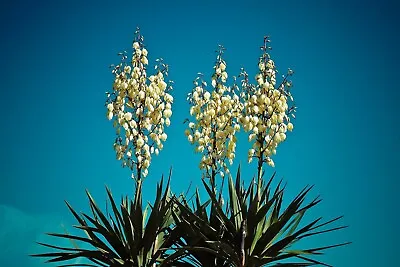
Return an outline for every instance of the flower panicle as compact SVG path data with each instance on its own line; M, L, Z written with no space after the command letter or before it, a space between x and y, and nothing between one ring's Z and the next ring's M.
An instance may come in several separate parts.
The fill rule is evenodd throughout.
M193 118L193 121L188 120L188 127L185 131L188 141L196 147L195 151L203 154L199 165L200 169L205 169L209 177L221 169L227 169L227 162L232 163L235 157L236 145L236 133L241 129L249 133L248 137L251 147L248 151L248 161L250 162L257 157L260 164L266 163L272 167L276 166L272 158L279 144L286 140L286 133L294 128L290 118L295 118L296 107L291 93L292 83L289 79L294 73L290 68L285 76L284 74L281 84L277 83L277 69L274 61L268 52L271 50L269 37L267 36L261 49L262 53L258 61L258 71L255 77L255 83L251 79L243 67L238 77L233 77L234 81L232 86L227 85L226 61L222 58L225 48L219 47L213 73L211 77L211 88L210 90L201 72L194 81L194 88L187 98L190 105L190 114Z
M208 177L214 178L217 173L221 174L228 173L227 162L232 164L235 157L236 145L236 132L240 130L238 119L241 115L241 111L243 107L240 101L235 87L231 87L226 85L228 77L227 68L227 64L223 57L224 48L220 45L214 67L214 71L211 77L211 89L203 78L203 74L199 73L198 77L194 81L194 87L188 95L187 99L190 105L190 115L195 119L192 121L188 120L188 127L185 131L188 141L196 147L194 151L203 154L198 168L206 171Z
M290 120L290 114L294 119L295 106L288 107L294 102L290 90L293 83L287 79L294 74L290 68L287 74L283 76L282 82L278 85L276 77L277 71L274 61L267 51L272 49L268 46L269 40L267 36L264 40L264 44L261 48L262 54L259 59L258 66L258 72L255 77L256 84L250 84L246 71L242 70L242 77L244 77L242 82L243 90L241 95L244 102L244 110L243 115L240 121L244 130L249 133L248 138L252 145L248 152L248 161L251 162L253 158L258 158L262 163L266 163L272 167L275 166L272 156L276 154L277 145L286 140L286 133L293 130L293 125Z
M164 129L169 126L171 122L173 98L169 91L172 90L172 81L166 82L165 78L168 74L168 66L160 59L156 60L157 63L156 72L148 77L147 71L148 61L148 51L144 45L144 38L137 29L132 46L133 50L131 59L128 63L128 56L126 52L120 54L122 57L121 62L118 66L113 66L112 73L114 76L114 82L112 88L112 93L107 93L107 98L106 102L107 112L106 116L113 124L116 129L116 138L113 146L116 153L117 160L121 160L124 167L129 167L132 171L136 171L135 177L139 179L147 176L153 153L158 155L159 151L163 149L163 144L168 139Z

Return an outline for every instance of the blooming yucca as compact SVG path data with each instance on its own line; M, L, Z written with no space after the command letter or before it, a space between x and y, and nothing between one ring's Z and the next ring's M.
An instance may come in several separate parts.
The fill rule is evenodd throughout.
M257 83L253 84L249 83L248 74L242 69L240 76L243 77L241 96L244 102L243 116L239 119L244 130L249 133L248 140L252 143L252 147L248 152L248 159L250 163L255 156L259 161L259 167L265 162L274 168L274 163L271 157L275 154L277 146L286 139L286 134L287 130L292 131L293 125L290 121L290 113L294 118L295 106L289 107L289 103L293 101L289 88L293 85L287 78L294 73L290 68L287 74L283 76L283 80L277 87L276 78L277 71L274 63L267 51L270 47L267 47L268 37L264 37L264 44L261 48L263 53L259 59L258 67L259 71L255 78Z
M132 177L136 179L147 176L152 154L158 154L167 138L165 131L165 126L169 126L172 113L172 109L173 97L167 92L172 89L172 85L165 82L165 76L168 75L168 65L164 64L161 60L157 60L156 71L155 75L147 76L148 52L143 43L143 37L137 29L133 45L133 51L131 61L127 62L128 57L126 52L120 54L122 57L121 63L113 68L112 72L115 76L114 80L112 93L108 93L108 98L106 102L108 119L113 121L117 136L114 143L114 149L118 160L122 160L122 165L136 171L136 176L132 173Z
M202 74L195 79L193 88L187 99L191 105L190 114L193 118L185 132L188 139L202 155L200 166L209 180L202 179L208 200L202 202L197 189L191 206L186 194L174 195L169 188L171 172L164 190L163 177L157 186L154 203L143 209L142 200L142 177L147 176L152 154L158 154L167 138L165 127L170 125L173 97L167 92L173 88L164 81L169 67L159 60L154 75L147 77L148 52L143 43L143 38L137 29L133 45L133 53L129 63L127 53L121 53L122 62L113 68L114 80L113 89L106 102L108 120L112 120L118 134L114 146L118 160L131 169L136 185L133 199L123 198L118 206L107 187L107 192L111 210L102 211L87 191L92 215L85 213L79 214L67 203L69 209L80 224L75 228L83 230L87 236L52 233L48 235L70 240L74 248L38 243L58 251L38 254L32 256L51 258L46 262L60 262L82 258L87 261L81 264L73 263L61 266L102 266L125 267L204 266L211 267L308 266L317 264L330 266L309 256L321 254L323 250L348 244L342 243L325 246L291 249L301 239L342 229L347 226L330 227L341 216L322 223L320 217L304 224L304 215L321 201L318 197L304 205L306 197L312 187L307 186L284 208L283 203L285 188L280 181L274 189L272 184L275 174L266 182L263 178L263 164L274 166L272 158L278 145L286 139L286 132L294 129L289 116L294 117L295 107L289 107L293 99L289 91L292 83L288 79L293 73L290 69L277 86L275 63L267 52L268 37L264 38L255 84L250 83L246 72L241 69L241 86L236 84L236 77L232 86L227 85L226 61L222 58L224 48L220 45L211 80L211 86L207 87ZM248 154L249 161L256 157L258 177L245 188L239 167L235 182L230 174L227 163L232 164L236 153L236 134L242 128L248 133L252 146ZM223 177L228 174L227 203L223 201L223 178L220 189L215 187L215 177L219 174ZM76 242L84 243L82 249Z
M229 172L226 162L227 160L231 165L235 156L236 140L235 134L240 128L238 118L240 117L243 106L240 102L239 97L236 93L236 88L232 87L226 86L228 75L226 71L226 63L222 57L224 48L220 46L214 68L214 72L211 79L211 83L212 87L211 91L207 91L207 84L202 78L201 72L194 82L194 87L187 99L191 105L190 111L190 115L196 119L192 122L189 122L188 127L185 132L189 142L196 145L196 151L203 154L199 167L206 171L208 177L214 179L217 173L223 175Z

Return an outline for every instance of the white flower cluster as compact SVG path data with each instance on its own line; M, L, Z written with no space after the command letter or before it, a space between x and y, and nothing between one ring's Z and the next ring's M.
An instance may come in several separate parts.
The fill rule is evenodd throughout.
M295 109L289 109L288 102L288 97L292 99L290 93L286 88L290 87L291 83L287 81L288 76L292 75L293 71L289 70L288 75L284 76L283 81L279 86L276 86L276 68L274 62L265 51L260 59L258 64L259 72L255 77L257 84L253 86L244 81L244 90L241 95L244 101L244 112L240 122L244 130L249 133L248 140L253 143L252 147L248 152L248 161L251 162L254 156L255 157L273 167L274 163L271 157L276 153L276 149L279 143L283 142L286 138L286 134L287 130L292 131L294 125L290 122L289 113ZM243 70L241 76L247 75Z
M218 55L211 81L212 87L211 92L206 89L207 85L205 81L201 80L199 85L200 76L194 82L195 87L188 95L187 99L191 105L190 111L190 115L195 118L194 122L189 122L188 127L185 132L189 142L196 145L196 152L203 153L199 168L206 170L210 176L219 172L221 176L229 172L226 163L227 159L231 165L235 157L236 141L235 133L241 129L238 121L244 104L240 103L239 96L235 93L235 89L225 85L228 77L226 70L226 63L221 57L222 51Z
M143 46L143 39L140 35L133 43L133 52L131 64L126 63L127 56L123 54L122 62L118 65L114 67L113 72L115 78L113 86L113 92L108 94L107 107L107 118L114 121L114 126L116 129L117 137L114 146L118 160L122 160L122 164L137 172L135 177L132 173L132 177L139 179L147 176L153 152L156 156L163 147L163 143L167 138L164 127L170 125L170 120L172 113L172 108L173 98L167 91L173 88L164 81L164 76L167 75L167 68L158 68L157 74L147 77L146 68L148 64L148 51ZM159 61L162 66L168 66Z
M289 90L291 83L287 78L293 74L291 70L284 76L281 84L277 85L275 64L267 52L268 48L266 44L270 40L264 39L263 53L258 62L259 71L255 77L256 84L249 82L248 75L243 68L239 77L243 77L240 96L236 93L240 87L236 83L231 87L226 85L227 77L226 64L221 57L223 49L219 51L211 82L213 90L210 92L206 90L207 84L203 81L199 84L200 76L194 81L195 87L188 96L188 100L191 105L190 113L195 119L194 123L189 121L189 127L185 132L189 142L196 146L196 151L203 154L199 167L206 170L208 175L214 179L216 173L223 169L226 173L230 173L225 163L227 159L231 165L235 157L236 141L236 133L242 128L249 133L248 138L252 145L248 152L248 161L251 162L254 157L258 159L259 167L264 163L274 167L272 157L276 152L277 146L286 139L286 133L293 130L293 125L290 121L289 114L294 118L295 107L288 107L293 99Z

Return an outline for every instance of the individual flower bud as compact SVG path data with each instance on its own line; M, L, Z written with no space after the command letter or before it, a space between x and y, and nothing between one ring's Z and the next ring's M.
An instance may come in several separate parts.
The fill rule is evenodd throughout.
M140 91L139 94L139 98L143 100L145 97L145 92L144 91Z
M141 136L137 139L137 142L136 143L139 148L143 146L144 145L144 141Z
M161 81L159 84L159 88L164 91L166 89L167 85L165 81Z
M146 58L148 54L148 52L144 47L142 50L142 53Z
M108 120L111 120L113 117L113 112L108 112L107 115Z
M217 87L216 86L216 80L214 79L213 78L211 83L213 88Z
M160 141L161 139L164 143L167 139L167 135L168 134L164 133L160 136Z
M258 66L259 66L259 70L262 71L266 70L265 69L265 65L264 62L260 62Z
M150 163L150 161L146 159L147 160L144 160L143 164L143 168L147 168L146 169L149 167Z
M172 115L172 111L169 109L165 109L163 113L165 118L170 118Z
M158 147L161 151L163 148L163 143L160 142L158 145Z
M226 81L228 77L228 76L227 72L222 72L221 76L221 80L222 78L223 82L227 82Z
M144 144L143 148L146 153L148 154L149 149L149 145L148 144Z
M173 99L172 95L171 95L167 93L165 95L165 100L170 103L174 102L173 101Z
M140 48L140 46L138 42L134 42L133 44L133 48L136 50Z
M141 58L141 61L144 65L148 65L148 61L147 56L146 58L145 56Z
M107 108L111 113L114 109L113 103L109 103L107 106Z
M275 167L275 165L273 161L270 157L267 157L266 160L267 160L267 164L272 167Z
M253 156L255 152L255 150L253 149L249 149L248 154L249 157Z
M259 107L256 105L254 105L253 110L255 114L258 114L259 112Z
M222 61L219 66L219 68L223 71L225 71L226 67L226 66Z
M210 94L209 92L205 92L204 94L204 98L207 102L209 100L211 95Z
M287 125L287 129L288 131L292 131L293 129L293 124L289 122Z
M132 119L132 113L128 112L124 114L124 117L126 121L131 121Z
M256 125L253 129L253 133L256 134L260 133L259 132L259 130L257 126Z

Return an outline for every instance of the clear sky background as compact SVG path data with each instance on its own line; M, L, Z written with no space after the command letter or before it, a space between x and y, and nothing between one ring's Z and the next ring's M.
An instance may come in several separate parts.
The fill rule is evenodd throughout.
M396 1L99 1L16 1L0 2L1 111L0 152L0 266L44 266L40 259L27 258L26 254L40 251L33 241L49 241L44 235L44 231L61 231L61 223L69 228L73 221L62 201L67 200L79 210L88 211L84 189L89 189L100 204L105 202L105 185L110 186L114 195L131 194L133 186L128 169L122 169L112 150L114 130L105 115L105 92L111 90L113 78L108 65L120 62L117 53L130 48L136 26L140 27L149 51L150 64L160 56L170 65L170 79L175 81L173 114L171 126L167 131L169 138L159 156L154 159L144 187L145 200L153 201L156 181L173 166L172 189L178 193L185 190L191 181L200 186L199 158L185 139L183 120L189 116L186 98L197 72L211 73L217 45L222 44L227 48L225 56L229 76L237 75L243 66L254 77L263 36L270 34L273 48L271 54L282 74L290 67L295 71L293 93L298 109L294 130L279 148L275 159L277 175L288 182L287 198L292 198L306 184L316 184L311 195L321 194L324 200L313 214L327 219L344 214L343 224L351 225L349 229L309 241L311 245L324 245L339 241L354 241L352 245L330 251L319 259L336 266L400 266L395 250L399 236L397 226L399 216L398 199L399 177L397 169L400 138L397 111L400 96L398 82L399 43L398 12ZM247 139L239 139L237 162L246 162ZM248 182L254 174L254 168L245 165L243 175Z

